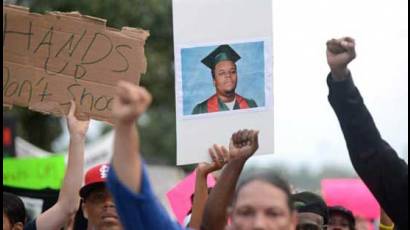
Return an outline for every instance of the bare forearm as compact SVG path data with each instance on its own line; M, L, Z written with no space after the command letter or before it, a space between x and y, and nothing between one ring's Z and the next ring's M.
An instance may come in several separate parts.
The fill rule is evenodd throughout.
M223 183L217 183L210 195L206 204L202 222L201 229L208 230L222 230L225 228L227 220L227 209L235 191L235 187L246 160L236 160L227 164L226 168L223 171L218 181L223 181Z
M203 174L197 171L194 200L193 199L192 215L189 227L193 229L199 229L202 221L202 218L206 202L208 198L207 176L207 174Z
M66 172L61 190L59 196L59 202L63 203L70 211L76 211L78 207L80 197L79 199L78 191L80 190L82 183L84 163L85 139L85 137L72 135L70 138L69 150L67 167Z
M127 187L133 191L138 192L140 191L141 176L141 162L138 130L134 126L134 124L128 124L118 123L116 126L115 139L114 143L113 166L117 175L121 182L125 184Z
M68 219L78 210L80 198L78 192L80 189L82 182L84 162L84 156L85 136L70 135L70 139L67 168L57 203L50 208L50 209L43 213L37 218L36 223L38 229L51 230L58 229L64 226Z

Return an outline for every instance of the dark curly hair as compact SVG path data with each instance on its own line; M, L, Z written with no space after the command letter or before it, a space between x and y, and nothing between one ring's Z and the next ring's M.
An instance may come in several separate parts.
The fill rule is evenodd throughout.
M11 225L13 225L19 222L20 222L24 225L26 222L26 212L24 204L22 200L17 196L11 193L5 192L3 192L3 211L8 218L10 222Z

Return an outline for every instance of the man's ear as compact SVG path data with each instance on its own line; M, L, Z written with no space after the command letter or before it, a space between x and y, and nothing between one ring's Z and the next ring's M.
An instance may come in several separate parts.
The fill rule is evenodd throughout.
M82 200L81 204L81 208L83 213L84 218L88 220L88 215L85 205L86 205L85 202L86 204L85 200Z
M24 226L22 222L18 222L14 224L11 229L14 230L23 230L24 228Z

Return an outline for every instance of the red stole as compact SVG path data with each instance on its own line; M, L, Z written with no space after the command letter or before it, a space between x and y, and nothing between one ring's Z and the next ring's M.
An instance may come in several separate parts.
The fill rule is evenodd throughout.
M209 100L208 98L207 105L208 113L212 112L216 112L220 111L219 108L219 104L217 95L215 93ZM235 98L236 100L235 105L238 104L240 109L245 109L249 108L248 102L242 97L237 94L236 93Z

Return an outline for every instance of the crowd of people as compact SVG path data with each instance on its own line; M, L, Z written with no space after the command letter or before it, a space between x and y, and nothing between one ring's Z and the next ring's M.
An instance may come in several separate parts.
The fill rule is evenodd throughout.
M294 193L286 179L272 173L264 172L242 175L242 170L248 159L252 157L259 147L258 131L243 128L232 134L229 146L214 145L208 148L212 163L202 163L197 166L195 192L192 197L193 205L185 220L185 226L182 226L171 217L153 193L146 169L146 165L140 153L139 132L135 125L136 120L148 109L152 100L150 93L142 87L119 81L112 110L115 123L114 153L110 163L96 166L87 171L83 179L83 173L85 136L89 122L77 120L75 116L75 102L71 103L70 111L67 117L67 123L70 133L70 140L67 169L57 203L34 220L27 223L24 204L16 195L3 192L3 229L38 229L42 230L71 229L125 229L170 230L177 229L226 230L352 230L359 229L353 212L341 206L328 207L321 196L309 191ZM336 114L344 135L351 161L357 173L382 207L379 228L383 230L393 229L400 230L408 230L408 166L382 138L353 81L348 65L356 56L354 39L347 37L332 40L327 41L327 60L330 70L327 80L329 91L328 99ZM206 182L207 174L223 169L215 186L210 190Z

